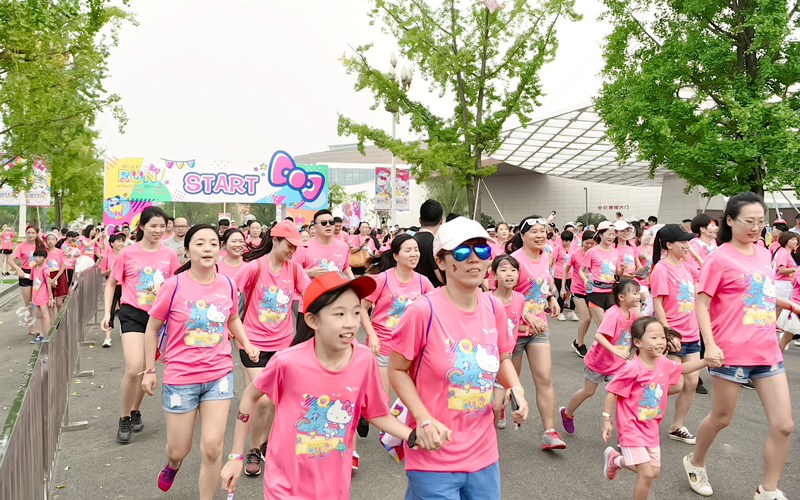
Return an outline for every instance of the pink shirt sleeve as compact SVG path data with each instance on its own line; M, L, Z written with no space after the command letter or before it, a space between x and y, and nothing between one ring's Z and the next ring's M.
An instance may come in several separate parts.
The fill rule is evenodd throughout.
M153 317L162 321L166 321L168 319L170 312L170 303L176 291L177 281L177 277L171 277L164 282L160 288L151 309L149 310L148 314ZM112 272L116 273L117 266L115 266L115 270Z
M508 326L508 319L505 307L501 300L490 294L484 294L488 295L494 306L495 319L496 325L498 349L500 353L511 353L515 347L515 341L513 344L509 336L504 334L507 330Z
M704 293L712 297L715 296L717 289L721 282L723 275L722 271L719 267L712 265L705 265L700 269L699 293Z
M257 272L257 264L255 261L251 261L242 265L236 273L234 277L234 280L240 292L244 292L245 293L252 288L254 279Z
M175 252L170 252L170 260L169 275L173 277L181 265L180 260Z
M669 277L667 270L661 265L655 265L650 276L650 286L653 297L669 296L670 293L668 281Z
M253 385L270 399L277 405L280 398L280 389L283 383L280 356L275 359L273 359L253 381Z
M374 305L386 286L387 278L387 274L383 272L379 273L379 274L372 276L376 283L376 287L374 291L367 297L364 298Z
M679 381L683 373L683 365L674 361L670 360L669 366L671 367L671 370L669 378L669 385L676 385Z
M312 281L304 270L300 264L294 262L290 262L290 265L293 266L293 273L295 280L295 292L298 294L302 294L308 287Z
M127 264L127 256L128 252L125 252L124 249L118 255L114 267L112 271L111 276L113 278L120 284L124 281L124 270Z
M620 314L620 309L612 307L605 312L603 319L597 331L606 337L611 338L615 337L617 326L617 321Z
M431 282L430 281L426 276L422 276L422 293L423 295L428 293L434 290L435 289Z
M606 389L609 392L615 394L620 397L625 398L629 397L632 389L637 377L637 371L634 366L629 363L616 373L614 378L607 384Z
M421 298L407 307L397 327L392 334L392 349L408 360L414 361L426 344L426 335L430 319L432 314L429 300Z

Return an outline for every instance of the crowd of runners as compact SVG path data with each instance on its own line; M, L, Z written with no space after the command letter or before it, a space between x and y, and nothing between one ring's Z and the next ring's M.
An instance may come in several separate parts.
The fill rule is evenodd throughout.
M209 224L169 217L160 207L146 207L133 231L126 224L110 235L103 227L86 226L81 233L30 226L14 248L15 233L6 225L1 235L4 274L17 273L22 298L36 313L29 332L35 344L43 339L70 289L78 259L90 258L107 279L104 297L104 347L112 347L111 329L119 325L125 367L117 442L132 443L145 426L140 408L145 394L153 396L160 382L166 425L166 464L157 479L160 490L169 490L191 449L197 416L201 417L201 470L181 473L199 475L199 498L211 499L219 486L232 494L242 474L263 477L265 499L322 499L317 485L326 483L324 498L348 499L352 471L360 466L355 437L374 425L387 449L406 464L408 499L499 499L501 478L497 430L526 421L533 401L542 421L542 450L565 450L562 432L574 433L577 426L597 426L599 439L612 440L600 460L609 481L625 468L636 474L634 499L646 499L661 470L660 422L667 413L668 395L676 395L667 437L694 447L676 467L684 467L689 486L699 495L712 496L713 488L705 468L712 442L731 421L742 386L757 390L768 418L762 484L753 486L755 500L785 500L778 487L794 427L783 353L800 329L800 277L796 275L800 222L767 221L764 201L752 192L731 196L720 221L703 214L676 224L617 218L588 227L576 222L557 227L554 213L486 228L467 218L446 214L434 199L422 203L418 227L373 227L367 221L349 229L327 209L316 212L312 224L300 227L290 219L271 224L250 219L237 229L228 219ZM575 321L574 352L586 361L582 381L576 374L574 394L555 395L548 321ZM710 375L714 406L696 430L685 426L696 393L707 393L699 374L705 367ZM238 408L233 443L223 443L234 387L234 356L238 359L245 388ZM604 412L594 416L579 408L603 384ZM526 357L537 390L528 398L518 379ZM361 328L367 333L364 346L355 339ZM598 333L586 338L593 322Z

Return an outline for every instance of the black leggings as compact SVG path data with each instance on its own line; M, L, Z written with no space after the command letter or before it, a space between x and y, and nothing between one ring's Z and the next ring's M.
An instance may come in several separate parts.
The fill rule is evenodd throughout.
M554 278L554 284L555 284L558 296L558 303L561 310L574 310L575 307L572 295L570 295L569 301L566 305L561 295L561 291L563 279L558 278ZM566 289L570 291L571 285L571 279L566 279Z

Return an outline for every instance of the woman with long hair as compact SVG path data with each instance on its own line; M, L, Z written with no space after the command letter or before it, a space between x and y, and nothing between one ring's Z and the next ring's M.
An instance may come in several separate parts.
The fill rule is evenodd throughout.
M391 337L407 307L421 296L433 290L433 286L427 278L414 271L420 255L416 240L411 235L400 235L392 241L390 249L371 258L367 266L367 274L374 276L377 286L374 292L362 300L361 323L367 334L369 347L377 358L384 392L389 396L390 390L388 375L388 363L391 350ZM368 314L372 307L372 319Z
M591 318L588 307L586 286L579 273L585 254L588 250L596 245L593 232L587 230L581 233L582 242L580 247L572 251L567 262L564 266L564 276L571 276L571 285L568 290L563 282L559 293L564 300L571 295L575 308L578 312L580 321L579 321L577 338L572 343L573 350L583 359L586 355L588 350L585 344L585 338L591 323Z
M105 233L93 225L90 224L84 228L82 235L79 238L78 245L81 255L85 255L95 259L98 255L102 255L100 252L99 243L104 234Z
M790 300L793 290L793 279L797 269L797 265L793 257L800 243L800 234L789 231L785 231L781 235L778 241L779 245L773 254L773 266L776 271L776 291L777 297ZM784 331L779 344L784 350L793 337L793 333ZM776 309L776 317L780 317L784 308L778 305Z
M179 267L179 260L174 250L160 243L166 227L167 215L161 208L153 206L143 209L136 232L137 243L120 251L111 274L106 283L104 298L104 314L101 328L108 333L111 329L111 317L117 283L123 285L119 315L125 370L121 388L122 410L117 437L117 441L122 444L129 443L133 432L141 432L144 427L139 409L144 396L139 376L145 368L145 332L151 309L161 286Z
M223 443L234 383L230 336L237 340L250 359L258 359L258 350L250 344L238 314L238 293L231 279L217 274L215 267L219 257L220 241L216 227L201 223L191 228L185 236L185 247L188 260L173 277L166 280L151 309L145 335L145 368L141 386L143 391L153 397L158 381L155 365L159 329L166 323L166 347L162 355L165 364L162 391L162 402L167 424L167 464L158 477L158 487L164 491L169 490L182 463L192 448L194 429L198 414L201 420L201 448L202 458L199 479L199 498L209 500L214 497L222 464Z
M261 353L257 360L251 360L245 351L240 349L239 353L245 385L249 385L265 368L276 353L290 347L293 336L293 316L291 306L293 294L302 294L311 281L298 263L291 260L298 247L304 246L296 226L288 220L277 224L266 233L260 246L245 254L245 262L234 275L234 281L245 300L241 316L250 341ZM266 398L260 401L254 414L251 435L251 447L246 459L245 472L248 476L260 475L274 412L274 405Z
M247 229L246 241L250 250L254 249L261 245L262 241L262 233L263 227L261 223L256 220L252 220Z
M720 227L719 248L711 254L701 269L697 302L697 317L705 345L705 357L720 361L722 366L710 369L713 385L713 404L711 412L700 424L694 452L684 457L683 462L691 488L700 495L709 496L713 494L705 467L708 451L719 433L732 422L742 384L751 381L765 410L769 425L764 452L764 472L761 484L756 491L755 500L787 499L778 489L779 480L788 455L793 427L792 407L788 382L776 333L775 305L800 313L800 305L775 296L775 273L768 250L756 246L765 225L766 206L762 198L753 192L743 192L729 198Z
M371 228L368 221L361 221L358 227L359 232L351 237L349 241L350 250L350 254L356 254L366 249L368 257L378 252L373 239L370 233ZM351 267L353 274L357 276L363 275L366 271L366 266L355 267Z
M33 283L31 279L31 270L35 265L34 252L38 249L45 249L45 245L39 236L39 228L33 225L29 225L26 229L25 234L25 240L18 244L11 256L9 263L19 276L18 285L22 294L23 302L27 308L32 306L32 289ZM29 328L29 335L35 335L37 339L42 336L42 333L37 333L34 323L30 321ZM20 259L20 265L15 261Z
M597 245L587 251L579 271L581 277L587 290L592 290L587 293L587 300L591 317L599 326L602 322L605 311L614 305L613 300L612 289L618 277L622 275L622 269L619 252L614 246L616 239L616 230L611 222L605 221L600 223L594 237Z
M225 252L224 257L219 260L217 264L218 268L218 273L233 279L243 264L244 262L243 255L247 248L244 235L240 229L232 228L226 231L221 239L221 244L222 248L220 253ZM259 243L259 245L263 243L263 238Z
M547 220L535 214L522 220L519 226L520 230L507 245L507 252L518 261L520 267L518 284L515 290L523 294L525 298L524 318L530 318L518 326L519 333L511 360L518 376L521 372L522 356L526 354L536 389L536 401L544 428L542 439L542 450L565 449L566 443L555 428L556 398L552 380L552 362L550 340L546 308L550 307L550 315L554 318L560 314L556 288L550 270L550 259L545 249L547 241Z

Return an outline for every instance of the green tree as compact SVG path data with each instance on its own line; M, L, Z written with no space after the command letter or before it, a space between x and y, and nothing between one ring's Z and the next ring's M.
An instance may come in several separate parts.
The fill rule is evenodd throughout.
M592 224L596 227L602 222L608 220L604 215L596 213L588 212L578 217L575 221L583 224L585 228L589 228Z
M467 193L467 188L457 183L452 182L447 178L443 176L434 176L429 178L423 183L427 190L427 198L435 200L442 204L446 215L449 213L456 213L462 215L470 214L469 203Z
M634 156L651 164L651 175L660 167L670 169L687 181L689 187L704 186L711 195L730 195L743 190L751 190L760 194L789 185L800 189L800 137L800 102L796 93L800 74L800 44L789 39L790 31L798 26L798 3L778 0L604 0L607 10L604 16L614 25L605 47L604 85L595 102L598 111L608 126L607 135L620 152L623 160Z
M426 104L409 98L410 73L404 72L399 83L394 72L386 73L376 69L366 58L371 45L357 47L354 55L341 58L347 72L358 77L354 89L371 91L375 100L372 109L382 108L410 117L410 130L418 139L410 142L394 139L383 130L356 122L340 113L338 127L339 135L357 135L362 153L364 141L369 140L410 164L421 182L437 173L466 188L470 208L477 204L477 180L496 171L495 166L482 166L482 157L493 153L502 143L501 130L507 119L515 115L523 125L528 123L542 91L537 72L554 57L557 46L555 24L560 18L579 19L573 8L575 0L543 0L535 4L526 0L514 0L507 8L493 12L476 1L444 0L438 8L423 0L372 0L371 20L382 24L385 31L396 38L401 54L415 65L433 94L454 99L452 115L437 117Z

